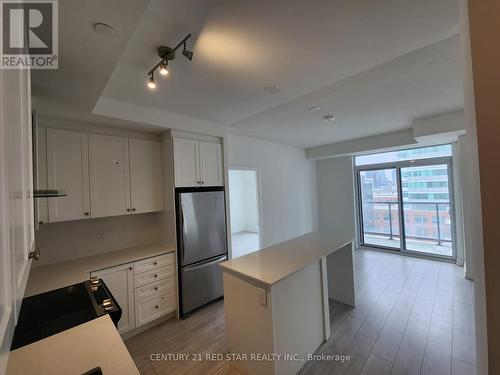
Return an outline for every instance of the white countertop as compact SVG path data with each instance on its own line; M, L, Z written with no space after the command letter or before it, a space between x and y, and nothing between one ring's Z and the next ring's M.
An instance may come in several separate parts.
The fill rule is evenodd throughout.
M267 285L272 285L284 278L310 264L342 248L354 240L352 239L347 241L327 234L313 232L292 239L228 261L224 262L220 264L224 270L249 278Z
M101 317L25 346L10 352L7 368L7 375L24 375L28 374L47 375L82 374L96 367L100 367L104 375L139 375L138 371L120 336L108 315Z
M151 244L142 246L123 249L113 251L41 266L31 268L25 292L25 297L27 297L74 284L87 280L91 271L94 271L151 257L158 255L175 251L172 246L160 244Z

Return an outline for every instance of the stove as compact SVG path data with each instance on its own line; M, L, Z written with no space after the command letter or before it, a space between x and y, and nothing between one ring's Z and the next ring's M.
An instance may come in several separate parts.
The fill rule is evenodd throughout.
M90 280L23 299L18 321L11 346L11 351L89 321L108 313L116 326L122 314L121 308L102 279L93 278Z

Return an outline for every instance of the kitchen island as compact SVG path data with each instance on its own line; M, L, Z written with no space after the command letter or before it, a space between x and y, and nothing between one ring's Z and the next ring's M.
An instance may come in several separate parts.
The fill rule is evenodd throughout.
M235 357L234 364L248 374L296 374L322 342L328 339L330 334L329 298L354 306L355 302L354 259L352 239L347 240L320 233L310 233L244 256L222 263L225 302L226 338L229 354Z

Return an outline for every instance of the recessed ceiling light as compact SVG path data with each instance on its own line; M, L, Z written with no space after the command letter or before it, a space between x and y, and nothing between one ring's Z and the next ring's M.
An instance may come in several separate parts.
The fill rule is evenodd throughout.
M264 90L270 93L277 93L281 92L281 87L277 85L273 85L271 86L266 86L265 85Z
M310 106L312 107L308 107L307 110L311 112L314 112L320 110L320 107L318 106Z
M93 24L93 28L96 33L107 36L114 37L116 36L116 32L114 28L107 24L98 22Z
M331 122L335 121L336 117L336 115L334 114L329 114L324 116L323 115L323 120L326 122Z

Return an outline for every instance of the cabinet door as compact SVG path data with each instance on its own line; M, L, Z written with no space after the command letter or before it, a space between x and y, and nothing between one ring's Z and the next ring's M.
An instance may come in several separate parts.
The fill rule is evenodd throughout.
M133 275L133 263L122 265L98 271L92 272L90 276L96 276L103 280L122 309L122 316L118 323L118 330L120 334L122 334L134 328L135 328L134 294Z
M100 217L123 215L131 213L130 196L129 154L128 145L128 139L120 137L99 135L89 135L90 185L91 217L95 218Z
M222 150L221 144L218 143L199 141L200 167L200 178L203 186L219 186L223 185Z
M47 183L49 189L62 189L66 191L67 196L48 200L49 222L55 222L90 218L89 185L88 146L88 134L80 132L57 129L47 129Z
M2 184L5 176L8 201L8 207L2 206L2 213L6 213L9 221L7 230L9 242L8 247L10 253L5 259L10 264L12 288L10 295L14 304L14 322L17 320L31 264L29 253L34 250L34 230L33 177L30 84L29 72L17 71L10 71L3 74L3 89L14 94L5 96L3 104L3 123L5 139L3 139L2 150L5 145L5 168L2 172ZM3 306L0 306L0 313L3 313ZM4 288L3 282L0 287Z
M174 158L175 180L175 187L181 187L198 186L200 181L199 164L199 141L195 140L180 138L173 138Z
M129 140L130 162L130 176L132 213L139 213L159 211L163 210L163 196L161 143L156 141L132 139Z

